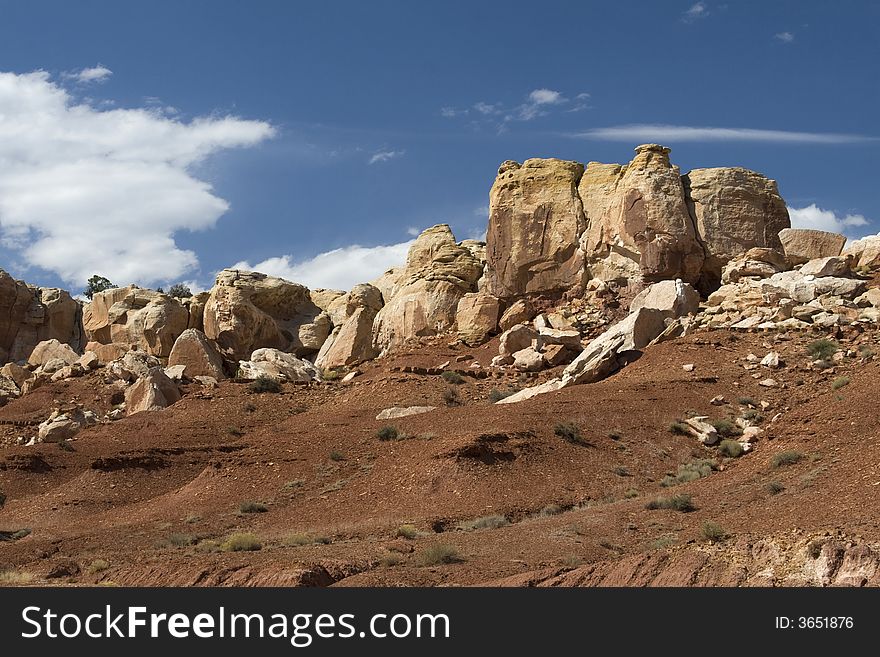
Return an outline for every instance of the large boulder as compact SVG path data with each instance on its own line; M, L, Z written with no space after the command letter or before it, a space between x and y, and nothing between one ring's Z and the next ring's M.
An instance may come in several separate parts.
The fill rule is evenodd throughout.
M847 277L851 274L850 263L850 259L846 258L832 256L810 260L801 267L800 272L805 275L811 275L817 277L835 276L836 277Z
M685 195L695 223L696 232L705 249L706 256L703 266L702 289L714 289L720 281L723 268L729 261L755 247L781 249L778 233L790 227L790 219L785 203L778 193L777 183L756 172L736 167L694 169L683 177Z
M373 345L372 336L373 324L377 315L383 304L382 294L379 289L370 284L358 284L349 293L338 298L345 301L344 316L336 316L340 322L323 344L315 360L315 366L324 369L346 367L362 361L374 358L378 355L378 351Z
M735 283L744 278L749 277L766 278L789 268L785 255L775 249L755 247L729 261L722 270L721 284Z
M787 228L779 232L779 238L786 256L791 264L795 265L804 263L817 258L840 256L847 239L841 234L811 229Z
M626 166L589 163L578 187L588 227L580 240L593 276L604 279L628 279L641 277L650 282L678 277L686 282L695 283L700 277L705 253L697 238L686 200L680 170L669 161L670 149L656 144L645 144L637 147L634 159Z
M164 373L161 367L154 367L144 376L128 387L125 393L126 415L132 415L139 412L164 409L179 400L181 396L178 386Z
M83 313L83 324L88 340L106 344L113 343L135 345L152 355L162 358L169 356L175 340L190 324L190 312L175 298L163 293L131 285L123 288L114 288L94 294L90 303L85 306Z
M674 318L698 312L700 299L699 293L689 284L684 282L680 279L657 282L649 286L637 295L630 304L630 312L645 308L657 309L664 313L666 317Z
M272 348L304 355L315 354L314 342L305 347L300 337L300 327L311 324L322 311L313 301L307 288L299 284L256 272L227 269L218 274L204 309L204 332L229 358L244 359L257 348Z
M56 410L51 414L49 418L39 425L36 442L60 443L72 438L84 428L97 423L97 418L93 412L79 409L63 413Z
M176 339L168 359L167 367L183 366L183 376L193 379L197 376L209 376L219 380L225 378L222 356L213 344L207 338L204 333L196 329L187 329Z
M520 299L511 304L503 314L498 323L499 327L503 332L518 324L530 321L536 316L537 311L532 303L527 299Z
M390 299L386 298L385 305L376 316L373 328L373 346L382 354L393 346L413 337L436 335L454 327L459 300L467 293L475 290L476 283L482 274L482 266L469 249L457 244L448 225L443 224L429 228L415 240L408 253L407 262Z
M65 291L55 288L39 288L14 279L6 272L0 269L0 364L10 361L24 361L39 342L52 339L68 344L76 351L83 347L82 313L80 304Z
M584 281L584 256L578 246L578 239L586 227L582 203L577 190L584 168L580 163L555 159L532 158L522 164L512 161L502 163L490 192L490 210L487 237L485 292L504 298L533 293L553 293L567 290Z
M855 240L846 245L841 254L844 256L851 256L853 260L853 267L869 269L874 269L880 267L880 235L873 235L861 239Z
M248 361L240 361L237 377L245 379L254 380L265 377L281 382L298 382L321 381L321 375L317 368L307 360L298 358L294 355L271 348L262 348L254 351Z
M35 366L43 366L55 360L63 361L62 365L71 365L79 360L80 355L75 352L68 344L62 343L55 339L43 341L36 345L31 353L28 357L28 364Z
M459 338L468 345L478 345L497 329L500 306L499 299L493 295L481 292L465 294L459 301L456 314L456 320Z

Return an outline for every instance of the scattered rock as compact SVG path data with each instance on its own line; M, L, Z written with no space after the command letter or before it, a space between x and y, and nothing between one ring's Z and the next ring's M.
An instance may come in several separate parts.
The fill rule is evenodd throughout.
M412 406L408 407L394 407L382 410L376 417L377 420L386 420L426 413L435 410L437 407L429 406Z
M777 369L781 367L781 361L780 354L774 351L771 351L760 361L760 365L773 369Z
M320 372L313 364L306 360L298 358L292 354L269 348L262 348L253 352L249 361L240 361L237 376L239 378L254 380L261 377L267 377L280 382L305 382L322 380Z
M778 236L786 256L791 263L795 265L804 263L817 258L821 258L839 256L846 242L846 238L842 235L824 231L809 229L785 228L779 232Z
M56 339L50 339L38 343L28 357L28 364L35 366L44 366L51 361L56 360L60 361L63 365L70 365L78 361L80 357L68 344L61 343ZM56 371L59 368L55 367L52 371Z
M534 348L530 346L513 354L515 368L521 371L534 372L541 370L544 365L544 359L541 353Z

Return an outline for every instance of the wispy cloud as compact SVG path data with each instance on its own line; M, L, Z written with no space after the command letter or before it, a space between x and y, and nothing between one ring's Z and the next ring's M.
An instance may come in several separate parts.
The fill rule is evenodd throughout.
M65 73L61 76L67 79L72 79L81 84L98 83L106 81L114 73L108 68L100 63L95 66L76 71Z
M691 23L697 20L707 17L709 14L708 8L705 2L700 1L695 3L682 14L682 22Z
M793 33L786 31L774 34L774 38L779 41L786 44L792 43L795 39L795 35Z
M879 138L856 134L802 132L744 128L681 126L661 124L633 124L592 129L571 135L578 138L612 141L633 141L644 143L653 141L664 142L749 141L756 142L837 144L875 141Z
M383 150L375 153L368 159L368 164L371 165L384 162L403 156L406 152L403 150Z
M853 228L868 226L870 222L862 214L848 214L841 216L831 210L825 210L814 204L801 208L788 208L792 227L799 228L808 228L846 234Z
M577 112L588 108L589 93L583 92L571 98L556 90L542 87L533 90L519 103L490 102L482 100L465 107L444 106L439 110L442 117L450 119L468 117L468 125L475 129L492 128L499 132L505 132L510 124L516 122L527 122L550 114L555 111L562 112Z
M406 229L406 232L409 236L413 237L417 237L421 232L420 228L413 226L411 226Z

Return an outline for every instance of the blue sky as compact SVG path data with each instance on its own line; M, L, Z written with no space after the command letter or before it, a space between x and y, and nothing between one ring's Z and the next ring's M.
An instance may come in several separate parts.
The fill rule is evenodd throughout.
M672 147L672 159L685 171L700 166L745 166L774 178L799 224L845 231L851 238L880 232L880 206L876 170L880 8L869 2L465 2L423 3L401 2L0 2L0 267L29 282L75 288L90 272L104 273L120 284L164 285L181 279L208 287L216 270L241 262L315 286L349 286L403 259L412 231L448 222L461 240L484 232L488 191L500 161L538 156L625 163L638 143L655 140Z

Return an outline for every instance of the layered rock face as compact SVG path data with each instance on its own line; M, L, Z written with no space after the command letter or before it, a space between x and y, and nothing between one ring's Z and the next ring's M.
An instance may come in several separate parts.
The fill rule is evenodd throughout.
M373 347L372 336L373 323L383 304L382 294L379 289L369 284L358 284L351 291L333 302L333 310L338 310L334 319L335 328L323 344L315 361L317 367L329 369L343 367L374 358L379 352ZM343 310L344 300L344 315L339 312Z
M407 262L390 297L376 316L373 327L373 346L379 353L411 337L434 335L449 330L455 323L459 300L467 293L474 291L484 269L468 247L457 244L449 225L441 224L428 229L418 237L408 253Z
M533 158L520 165L512 160L502 163L490 192L490 212L486 250L487 271L484 291L499 297L510 297L530 293L552 293L572 288L582 281L584 270L583 254L577 243L586 226L583 208L577 189L584 171L583 164L563 160Z
M26 360L39 342L52 339L68 344L76 351L80 351L84 343L81 320L81 307L67 292L56 288L39 288L14 279L4 271L0 269L0 363Z
M166 294L133 286L114 288L95 294L90 303L83 308L83 326L88 339L103 344L120 344L135 345L151 355L164 358L169 355L177 337L187 329L190 321L190 312L176 299Z
M313 302L308 289L301 285L260 273L226 269L219 273L205 305L203 320L205 335L216 343L227 356L238 360L247 359L255 349L267 347L302 355L314 354L317 349L314 342L305 346L300 336L301 328L310 324L321 314L321 309Z

